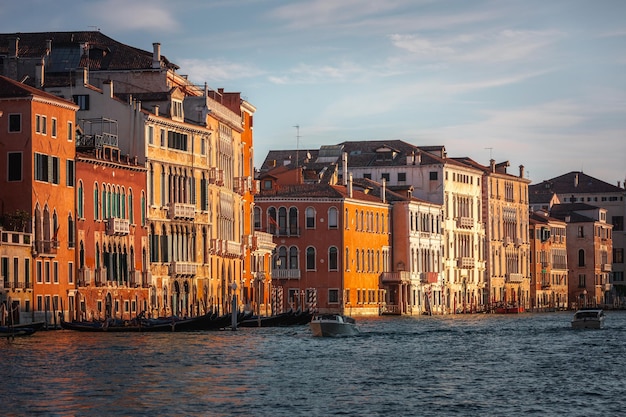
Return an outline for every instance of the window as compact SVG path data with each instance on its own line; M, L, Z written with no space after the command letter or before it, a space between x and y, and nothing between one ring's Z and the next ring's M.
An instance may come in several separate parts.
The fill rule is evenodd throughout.
M21 114L10 114L9 117L9 123L8 132L11 133L16 133L21 132Z
M371 179L371 173L364 173L363 176L363 178L367 179Z
M580 274L579 276L579 280L578 287L581 288L585 288L586 286L586 277L584 274Z
M160 145L161 147L165 147L166 141L166 133L165 129L160 129Z
M429 178L431 181L436 180L438 180L438 172L436 171L433 171L429 172Z
M406 174L405 172L401 172L397 174L398 178L398 182L406 182Z
M74 166L74 161L72 160L67 160L66 163L66 185L70 187L74 187L74 171L75 173Z
M68 282L69 284L73 284L74 282L73 269L73 262L68 262Z
M272 181L270 180L264 180L263 183L263 188L266 190L268 190L272 188Z
M584 237L584 226L579 226L577 230L577 237L582 238Z
M624 248L613 248L613 263L624 263Z
M9 152L7 156L8 162L8 176L7 180L10 182L15 181L22 181L22 152Z
M331 229L337 229L338 227L338 211L335 207L331 207L329 210L328 215L328 227Z
M37 283L41 283L43 282L42 273L42 262L40 261L36 261L36 281Z
M54 183L55 184L59 184L59 158L52 156L35 153L35 180Z
M47 133L47 117L45 116L41 116L41 133L44 135L48 134Z
M182 103L181 101L173 100L172 103L172 112L171 116L174 117L183 117L183 112Z
M329 304L335 304L339 303L339 290L337 289L329 289L328 292L328 300Z
M578 266L583 267L585 266L585 251L582 249L581 248L578 252Z
M261 211L260 207L254 207L254 229L257 230L261 230Z
M623 231L624 229L624 216L612 216L613 231Z
M330 271L337 271L338 269L338 249L335 247L330 247L329 252L328 267Z
M381 178L382 179L383 179L387 182L391 181L390 180L390 174L388 173L382 173Z
M73 129L73 123L72 121L68 121L67 124L67 139L70 143L73 139L74 132Z
M154 143L154 128L153 126L149 126L147 127L148 131L147 133L148 139L148 143L151 145L155 144Z
M75 235L74 225L74 221L71 214L68 217L68 247L73 248L75 247L75 238L74 233Z
M186 134L172 131L168 131L168 148L173 149L181 150L183 151L187 151L188 141L188 135Z
M52 118L51 121L51 136L54 138L58 137L57 136L57 120L56 118Z
M83 212L84 208L83 199L83 185L81 181L79 181L77 196L77 213L78 219L82 219L84 218L84 214Z
M89 110L89 95L73 95L73 101L79 106L79 110Z
M55 283L59 283L59 272L58 263L59 262L55 261L53 263L53 282Z
M312 247L308 247L306 251L306 269L309 270L315 270L316 265L315 254L315 249Z
M308 207L306 210L306 228L315 228L315 211L312 207Z

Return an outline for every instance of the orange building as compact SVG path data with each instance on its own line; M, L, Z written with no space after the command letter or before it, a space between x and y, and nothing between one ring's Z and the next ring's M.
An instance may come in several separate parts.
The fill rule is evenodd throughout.
M255 200L254 217L256 229L266 231L274 236L275 249L272 268L272 310L276 313L289 309L311 309L323 312L340 312L352 315L378 315L385 302L385 293L380 284L380 274L390 270L390 205L376 197L354 189L350 180L347 186L322 184L298 184L281 186L266 184L261 193ZM272 181L273 175L262 176L261 181Z
M76 215L74 211L75 181L75 145L74 141L75 115L78 108L75 104L4 77L0 77L0 130L0 164L3 174L0 178L0 216L21 210L27 213L31 220L24 231L33 235L32 253L33 257L32 268L34 305L32 317L34 321L45 320L51 322L56 320L56 312L67 308L67 304L73 302L70 292L75 288L75 227ZM65 299L68 303L60 304Z
M85 320L113 318L131 319L142 311L148 311L149 299L149 286L147 270L148 243L146 224L146 168L137 164L137 160L122 156L116 144L117 140L115 121L101 119L89 121L91 126L102 125L95 129L100 134L83 134L77 141L76 171L77 183L77 261L78 275L75 305L70 306L73 318L81 318ZM98 136L108 137L107 144L97 141Z

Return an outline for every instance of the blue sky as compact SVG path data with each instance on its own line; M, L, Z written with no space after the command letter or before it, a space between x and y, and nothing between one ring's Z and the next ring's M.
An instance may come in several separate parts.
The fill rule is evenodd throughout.
M0 32L99 30L111 38L151 52L153 42L160 42L162 53L195 83L239 92L258 109L255 115L255 161L258 166L270 149L308 149L343 141L399 139L418 145L445 145L450 156L468 156L487 166L490 157L511 163L510 173L517 173L517 165L525 164L527 176L535 183L576 169L613 184L626 179L626 0L590 0L323 0L301 1L263 0L184 1L140 0L24 0L0 4ZM300 138L297 142L295 125L299 125Z

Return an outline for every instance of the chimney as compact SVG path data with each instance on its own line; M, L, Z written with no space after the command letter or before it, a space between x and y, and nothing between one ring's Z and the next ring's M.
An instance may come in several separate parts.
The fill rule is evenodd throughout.
M208 85L206 81L204 84L204 97L208 97Z
M155 105L154 108L154 114L155 116L159 116L159 105Z
M35 87L38 88L42 88L44 84L44 73L45 75L44 67L45 69L44 59L42 58L41 62L36 64L35 69Z
M17 37L9 39L9 57L13 58L17 58L18 57L19 45L20 37Z
M353 180L351 172L349 175L348 173L348 197L351 198L353 197Z
M53 40L49 39L47 40L46 41L46 55L50 55L52 47L52 41Z
M346 185L347 185L348 177L348 168L347 164L348 158L347 152L343 152L342 155L342 159L343 167L342 165L343 171L342 175L343 177L343 184Z
M490 159L490 172L494 173L495 171L495 161L494 159Z
M381 196L381 200L384 204L386 201L386 180L384 177L382 180Z
M113 89L113 81L109 79L104 81L102 87L104 97L105 96L108 98L113 98L114 94Z
M153 43L153 55L152 68L155 69L160 69L161 67L161 53L160 49L161 45L162 44L154 42L156 43Z
M579 176L577 173L574 178L574 187L577 188L579 183Z
M524 165L519 165L519 176L520 178L524 178L525 173L525 169Z
M84 86L88 84L88 70L85 66L81 68L77 69L76 74L76 81L75 79L76 86Z

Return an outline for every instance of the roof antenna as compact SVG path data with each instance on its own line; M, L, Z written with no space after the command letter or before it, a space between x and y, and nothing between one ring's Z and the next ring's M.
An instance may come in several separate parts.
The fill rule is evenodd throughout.
M485 147L487 148L483 148L487 150L488 149L490 153L490 160L492 159L492 155L493 147Z
M292 126L295 127L297 131L296 138L297 143L296 154L296 168L298 167L299 157L299 141L300 137L299 130L300 126L298 125Z
M92 28L97 31L99 32L100 30L100 28L96 26L95 26L91 25L93 26L88 26L88 28Z

